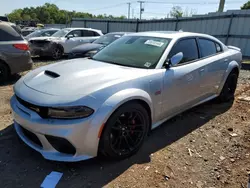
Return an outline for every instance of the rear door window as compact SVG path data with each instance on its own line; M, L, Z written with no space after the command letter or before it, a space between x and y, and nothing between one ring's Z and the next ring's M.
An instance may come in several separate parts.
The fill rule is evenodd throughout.
M83 37L91 37L96 36L95 32L88 30L83 30Z
M188 62L195 60L199 58L197 45L196 40L197 39L191 38L187 39L183 39L178 42L175 44L170 52L168 57L169 59L173 56L180 52L184 53L183 54L183 58L181 62L179 64L185 63Z
M18 41L23 40L23 39L19 33L14 29L10 26L6 25L0 25L0 41Z
M216 45L216 43L211 40L205 39L199 39L199 47L201 55L201 58L211 56L216 54L218 52L216 51L221 51L221 49L219 47L221 46L217 46L218 48L217 50Z

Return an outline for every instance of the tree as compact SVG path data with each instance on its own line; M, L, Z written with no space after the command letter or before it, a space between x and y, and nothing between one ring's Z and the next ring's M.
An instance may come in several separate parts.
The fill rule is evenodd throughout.
M195 14L197 14L197 10L195 9L189 9L187 7L183 13L183 17L191 17Z
M181 7L179 6L176 6L172 7L172 10L170 12L171 17L178 18L178 17L182 17L183 15L183 11Z
M125 17L126 16L115 17L111 15L105 15L107 14L95 16L89 13L81 12L70 11L64 10L60 10L55 4L45 3L44 5L36 7L25 7L27 8L13 10L11 13L7 15L10 21L13 22L25 20L30 21L37 21L41 23L50 24L56 23L57 24L63 24L68 23L70 22L72 18L115 18L124 19Z
M241 8L242 9L250 9L250 1L249 1L245 3Z
M17 21L22 19L21 13L22 15L22 9L17 9L13 11L11 11L13 12L7 15L10 21Z

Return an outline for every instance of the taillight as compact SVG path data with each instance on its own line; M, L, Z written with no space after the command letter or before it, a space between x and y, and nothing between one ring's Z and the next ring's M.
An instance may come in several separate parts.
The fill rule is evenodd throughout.
M13 46L18 49L20 50L24 50L25 51L29 50L29 48L28 44L22 43L18 44L14 44Z

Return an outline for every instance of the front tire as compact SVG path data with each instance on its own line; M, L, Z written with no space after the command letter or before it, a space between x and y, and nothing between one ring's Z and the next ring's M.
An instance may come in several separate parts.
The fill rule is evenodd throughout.
M136 102L132 102L123 105L116 110L111 116L105 125L100 141L99 148L99 154L108 158L119 160L129 157L136 153L140 149L147 134L150 123L149 115L143 106Z
M236 91L238 77L238 73L236 71L232 71L229 75L226 81L220 94L218 98L220 102L227 102L234 99L235 89Z
M58 46L55 46L52 51L52 58L55 60L61 59L63 55L63 51L62 47Z

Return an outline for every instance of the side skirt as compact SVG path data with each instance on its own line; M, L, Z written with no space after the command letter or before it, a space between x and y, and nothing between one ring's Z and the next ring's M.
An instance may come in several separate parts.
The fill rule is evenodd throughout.
M159 126L166 121L179 114L185 111L201 104L209 101L219 96L216 94L215 94L211 96L201 101L200 101L197 103L189 107L175 113L162 120L159 121L153 124L151 130L152 130Z

